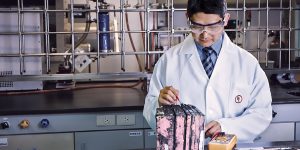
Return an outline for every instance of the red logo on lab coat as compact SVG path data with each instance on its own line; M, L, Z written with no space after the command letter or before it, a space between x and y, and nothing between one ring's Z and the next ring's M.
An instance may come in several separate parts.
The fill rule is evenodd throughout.
M237 95L235 98L235 102L237 103L241 103L243 101L243 97L241 95Z

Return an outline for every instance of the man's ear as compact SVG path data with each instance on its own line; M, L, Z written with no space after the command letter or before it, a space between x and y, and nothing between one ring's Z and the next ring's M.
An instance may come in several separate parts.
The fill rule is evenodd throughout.
M224 18L224 26L227 26L228 22L230 18L230 14L229 13L225 13Z
M186 16L188 22L189 20L189 18L187 12L185 14Z

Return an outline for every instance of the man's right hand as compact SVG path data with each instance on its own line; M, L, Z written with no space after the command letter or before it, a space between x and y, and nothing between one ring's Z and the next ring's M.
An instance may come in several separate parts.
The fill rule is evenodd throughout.
M160 106L163 105L167 105L176 104L178 100L179 95L179 91L171 86L168 86L166 87L161 90L160 89L160 93L158 101Z

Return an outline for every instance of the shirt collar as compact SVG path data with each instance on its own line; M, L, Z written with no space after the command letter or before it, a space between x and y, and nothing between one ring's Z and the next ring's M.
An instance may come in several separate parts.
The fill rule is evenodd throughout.
M218 56L221 50L224 37L224 33L222 33L221 37L214 43L213 44L212 46L211 46L214 51L216 52L217 56ZM197 42L195 40L196 45L198 50L202 50L204 47Z

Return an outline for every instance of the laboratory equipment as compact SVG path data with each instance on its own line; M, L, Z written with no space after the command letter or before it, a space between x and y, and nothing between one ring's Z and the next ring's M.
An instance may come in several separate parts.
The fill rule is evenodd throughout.
M110 31L110 23L109 12L104 10L108 10L109 5L105 2L104 1L100 1L99 5L99 9L101 10L98 15L99 17L98 23L99 27L100 34L99 35L99 51L102 52L109 52L107 51L111 50L110 45L110 33L106 33L109 31Z

